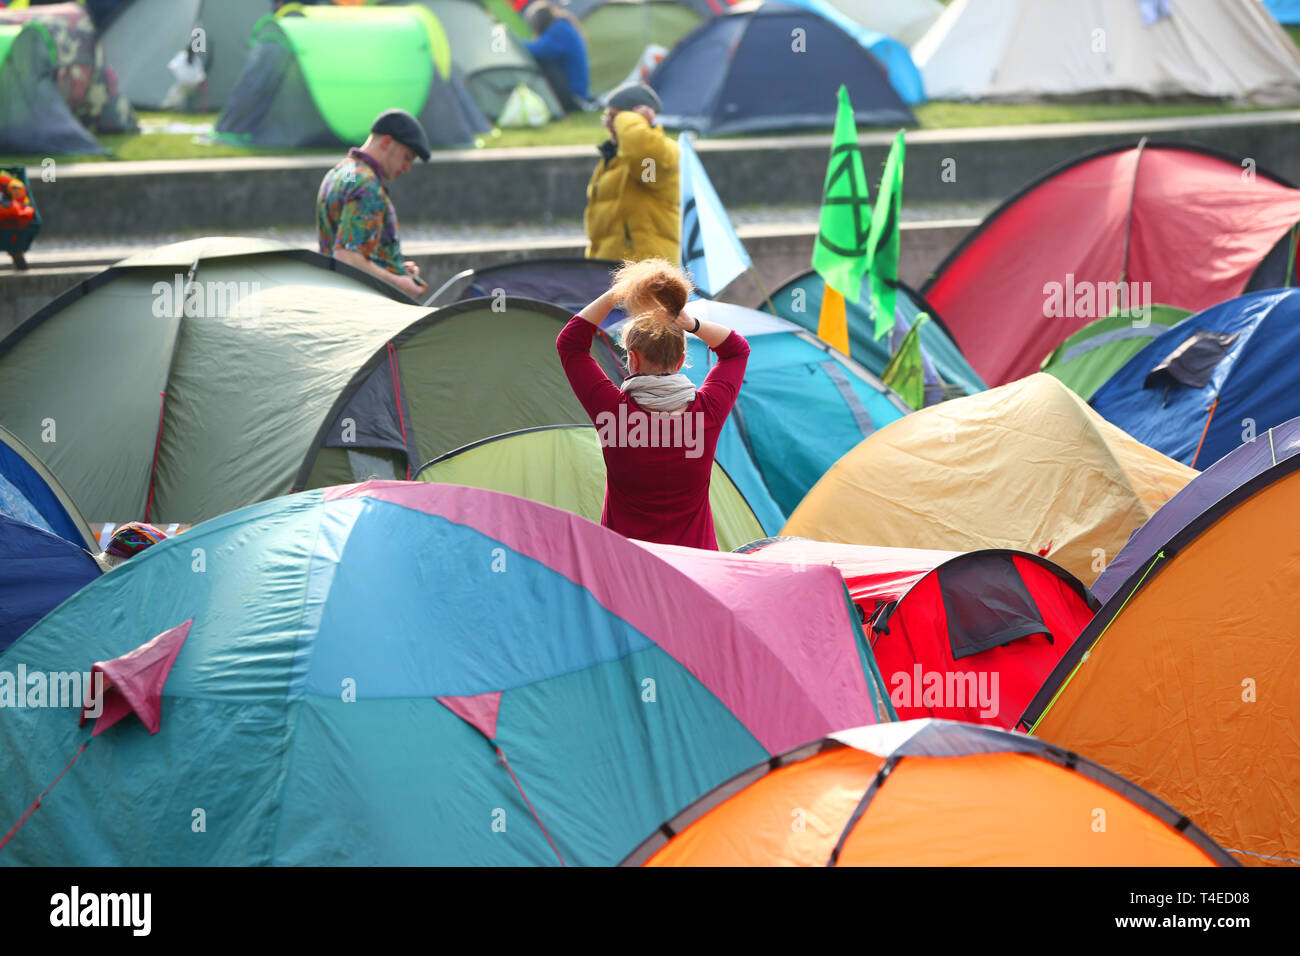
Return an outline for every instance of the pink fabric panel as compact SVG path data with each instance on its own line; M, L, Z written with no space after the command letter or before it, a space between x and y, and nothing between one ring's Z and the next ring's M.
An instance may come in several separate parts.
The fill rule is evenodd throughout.
M450 696L435 698L462 719L476 728L490 741L494 740L502 692L496 691L479 695L454 697Z
M541 562L586 588L602 606L639 629L706 685L772 754L845 728L874 723L876 719L863 675L838 572L824 566L778 572L767 562L747 561L741 556L666 546L641 546L568 512L512 496L459 486L383 481L325 489L324 498L370 497L432 514L472 527Z
M91 735L97 736L117 722L128 713L134 712L153 735L160 729L162 692L173 665L183 646L193 623L192 618L164 632L130 652L107 662L96 662L92 668L92 693L95 672L103 673L104 689L104 708ZM83 724L89 718L84 707L79 724Z

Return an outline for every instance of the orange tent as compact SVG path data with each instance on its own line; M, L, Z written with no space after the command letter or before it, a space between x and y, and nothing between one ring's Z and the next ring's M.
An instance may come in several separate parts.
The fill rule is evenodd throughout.
M1300 864L1300 656L1295 635L1300 585L1300 456L1291 456L1260 472L1243 465L1231 487L1214 488L1209 508L1175 521L1165 542L1141 542L1150 558L1135 566L1058 665L1020 721L1031 733L1101 762L1185 811L1242 862L1257 865ZM1284 454L1272 431L1239 451ZM1220 478L1218 466L1197 482ZM1232 468L1238 451L1219 464Z
M925 719L861 728L835 735L763 763L696 802L646 840L622 865L683 866L867 865L984 866L1235 866L1231 857L1177 811L1103 767L1035 739L992 728L941 720Z

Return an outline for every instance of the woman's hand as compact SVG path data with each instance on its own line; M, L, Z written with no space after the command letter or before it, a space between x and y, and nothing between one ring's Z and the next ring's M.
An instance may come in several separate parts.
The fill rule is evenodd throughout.
M677 314L673 321L673 324L684 331L691 332L695 327L696 319L683 310Z

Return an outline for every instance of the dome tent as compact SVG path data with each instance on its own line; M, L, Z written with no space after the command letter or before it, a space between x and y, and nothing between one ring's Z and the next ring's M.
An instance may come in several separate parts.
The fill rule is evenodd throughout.
M867 639L899 719L936 717L1011 728L1099 606L1079 579L1042 557L1021 552L991 549L962 553L837 544L794 538L778 538L754 542L740 549L753 559L801 565L826 564L839 570L863 621Z
M1300 415L1300 378L1295 371L1292 357L1300 347L1300 288L1256 292L1232 299L1184 319L1150 342L1097 390L1090 403L1104 417L1144 443L1186 464L1203 468L1223 457L1245 438Z
M781 534L854 544L963 550L1006 548L1043 555L1087 584L1095 580L1109 558L1119 552L1131 533L1197 474L1193 470L1145 446L1102 418L1057 379L1041 373L1012 384L917 411L872 435L835 463L791 515Z
M847 86L857 125L913 125L916 118L892 86L881 64L849 34L811 11L784 3L767 2L757 5L748 4L707 22L680 40L650 76L649 83L658 93L664 107L658 117L666 128L692 130L703 136L833 127L838 88ZM795 46L791 36L803 37L806 45L802 51Z
M41 528L0 514L0 652L11 645L46 614L100 575L101 569L90 551Z
M600 522L605 492L605 470L598 433L594 426L574 424L539 427L493 436L447 453L421 466L413 480L463 485L512 494L569 511L595 522ZM714 463L710 487L710 503L720 550L728 551L762 534L762 528L750 507L720 464Z
M0 854L0 865L611 865L631 851L644 832L740 770L844 721L870 723L890 716L857 642L839 578L829 569L777 570L763 578L701 575L691 553L673 563L577 516L508 495L433 483L375 482L300 493L230 513L163 542L73 597L0 659L1 669L22 658L32 670L81 672L97 661L110 664L158 636L176 656L153 673L153 692L116 724L79 727L75 709L18 707L0 722L0 820L15 822L83 742L89 745ZM193 807L209 807L204 837L196 842L190 830ZM192 573L195 548L207 554L205 574ZM642 601L641 595L667 592L675 601Z
M638 64L644 51L652 44L668 49L712 14L703 14L694 9L692 4L683 0L605 0L590 7L582 15L582 31L587 42L590 65L590 88L593 93L602 93L613 89L623 82Z
M1092 320L1110 315L1118 303L1128 309L1157 303L1197 312L1253 289L1292 284L1297 273L1288 233L1300 222L1300 193L1290 183L1259 167L1248 177L1242 159L1201 147L1142 141L1137 144L1106 147L1058 166L1008 199L952 250L920 291L939 310L959 347L986 382L997 386L1037 371L1044 355Z
M575 314L609 289L612 275L622 264L613 260L577 257L542 257L500 263L476 269L467 269L453 276L434 292L426 304L433 306L443 306L471 298L490 297L500 291L507 295L520 296L554 304ZM603 324L609 327L626 316L617 308Z
M377 116L386 109L401 108L418 118L433 147L466 146L491 127L453 72L448 40L438 19L420 6L395 8L288 7L257 22L247 61L216 124L217 137L254 145L299 147L362 144Z
M53 41L47 28L38 22L25 25L0 25L0 152L22 155L102 154L107 152L81 124L68 108L55 80L55 56Z
M1173 808L1102 766L1037 740L991 728L927 719L848 730L785 753L735 778L667 822L624 861L622 865L681 866L1232 866L1234 862L1213 840ZM803 809L803 828L791 828L791 808ZM1090 825L1103 818L1103 830Z
M1191 314L1186 310L1152 303L1141 321L1127 315L1114 315L1093 321L1065 340L1043 360L1041 370L1058 378L1088 402L1099 388L1130 359L1166 330Z
M100 550L90 529L70 497L36 455L14 435L0 426L0 514L56 535L77 547L93 552Z
M1300 668L1296 668L1293 629L1300 589L1295 543L1300 533L1300 457L1295 454L1296 428L1287 426L1261 434L1195 480L1141 529L1121 554L1125 561L1107 585L1108 599L1022 715L1019 726L1034 735L1104 763L1161 798L1176 803L1243 864L1290 865L1300 864L1300 822L1295 813L1295 794L1300 791L1300 763L1290 742L1300 737Z
M863 283L861 300L845 304L851 356L877 375L882 375L906 333L922 312L930 318L920 329L926 406L951 398L983 391L986 387L956 346L937 312L914 290L901 282L898 288L902 294L896 296L896 322L889 339L876 339L872 307L869 301L871 284ZM813 332L817 331L825 282L819 274L810 270L790 279L771 294L777 314ZM764 311L771 311L765 303L758 307Z

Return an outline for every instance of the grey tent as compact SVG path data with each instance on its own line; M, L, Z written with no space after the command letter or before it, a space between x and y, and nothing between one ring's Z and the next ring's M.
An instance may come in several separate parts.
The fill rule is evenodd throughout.
M66 104L56 82L54 42L48 29L40 23L31 22L25 25L0 25L0 154L26 155L102 154L107 152L74 116Z
M202 30L201 57L207 77L204 86L189 97L184 107L194 110L223 108L240 74L249 51L249 40L256 22L272 9L268 0L131 0L114 18L100 38L107 58L117 71L120 89L137 108L159 110L174 81L167 64L177 52L194 47L195 29Z

